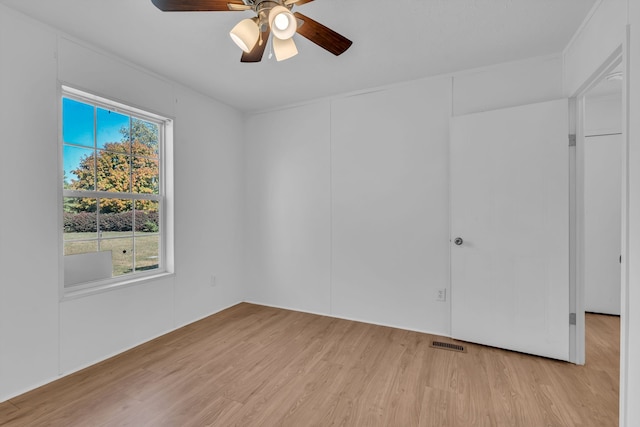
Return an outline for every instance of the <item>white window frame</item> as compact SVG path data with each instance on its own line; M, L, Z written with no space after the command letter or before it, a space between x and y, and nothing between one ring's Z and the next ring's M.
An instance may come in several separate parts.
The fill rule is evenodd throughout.
M173 121L169 118L67 86L61 84L59 94L59 103L60 107L58 144L59 162L59 199L58 211L60 218L59 224L60 260L60 279L61 299L70 299L111 289L138 284L173 274L173 248L172 197L173 183L172 165ZM159 181L158 194L121 193L92 190L68 190L63 187L64 168L62 155L65 144L62 133L63 124L62 111L63 98L71 99L158 125L159 133L158 141ZM137 200L152 200L158 202L159 210L159 260L157 269L146 271L134 272L114 277L82 283L66 285L64 275L64 258L63 205L64 197L99 198L111 198ZM135 242L133 258L135 267Z

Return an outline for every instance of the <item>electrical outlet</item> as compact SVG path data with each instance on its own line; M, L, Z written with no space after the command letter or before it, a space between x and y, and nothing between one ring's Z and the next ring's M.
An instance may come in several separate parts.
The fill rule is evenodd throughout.
M210 286L213 287L217 286L217 278L214 274L213 276L212 274L210 282Z
M445 302L446 300L446 289L438 289L437 291L437 295L436 300L440 302Z

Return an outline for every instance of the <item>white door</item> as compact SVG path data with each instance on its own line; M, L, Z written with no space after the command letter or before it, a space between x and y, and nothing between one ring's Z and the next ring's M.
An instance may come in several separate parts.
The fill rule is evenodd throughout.
M584 280L585 310L591 312L620 315L621 297L621 273L619 257L621 252L621 187L622 165L622 134L590 136L585 138L584 147Z
M455 117L451 124L451 275L452 336L457 339L564 360L569 359L569 185L568 100L554 101Z

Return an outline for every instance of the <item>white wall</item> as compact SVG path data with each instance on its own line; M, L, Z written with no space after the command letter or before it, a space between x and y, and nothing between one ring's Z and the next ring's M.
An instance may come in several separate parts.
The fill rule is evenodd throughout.
M320 102L305 106L251 116L246 124L246 240L246 276L249 301L318 313L330 313L330 106L328 102Z
M4 130L0 184L4 202L0 214L0 259L2 275L0 290L0 401L74 370L110 356L180 326L244 300L241 269L243 192L242 187L242 120L240 114L228 107L94 49L71 40L0 5L0 127ZM61 277L58 200L58 80L66 84L161 114L175 119L174 157L175 169L175 275L133 286L60 302L59 289ZM216 275L216 287L211 286L211 275Z
M436 301L437 289L448 289L449 277L448 189L445 185L448 175L448 126L451 108L451 78L438 78L414 82L387 90L335 99L331 109L332 283L332 315L443 334L449 333L448 303Z
M176 107L174 155L175 163L175 262L176 266L175 311L175 326L181 326L244 300L245 295L242 260L243 218L243 141L242 118L238 112L187 89L176 87ZM212 276L215 276L215 286L212 286Z
M547 101L561 97L562 91L562 81L560 77L562 70L562 59L560 55L537 58L509 63L461 73L455 76L453 88L453 116L462 115Z
M0 368L0 402L9 395L56 377L58 370L58 300L59 252L57 204L58 186L56 180L58 173L56 70L56 36L50 31L6 13L0 5L0 128L2 132L2 165L0 169L0 192L3 202L0 211Z
M630 30L628 50L629 54L628 75L628 109L627 113L628 127L628 179L627 186L628 210L627 214L628 224L628 244L625 259L627 289L622 289L626 294L626 310L627 318L623 325L623 339L627 343L622 349L622 373L627 378L623 380L621 386L626 389L626 398L623 402L622 414L626 421L626 427L640 426L640 366L638 362L640 358L640 119L640 51L640 2L629 0L629 18Z
M557 56L535 59L374 89L366 93L355 93L249 116L246 125L246 221L247 285L249 301L446 335L450 333L449 302L436 302L437 289L449 289L448 127L452 112L469 113L560 98L562 93L562 60Z

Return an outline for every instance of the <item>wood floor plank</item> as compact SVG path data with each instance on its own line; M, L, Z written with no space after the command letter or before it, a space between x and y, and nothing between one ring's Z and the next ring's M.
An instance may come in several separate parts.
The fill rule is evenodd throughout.
M8 420L16 418L18 416L19 408L17 407L9 401L5 401L7 402L0 403L0 420Z
M582 366L466 343L467 353L459 353L429 347L431 340L455 342L443 337L249 304L240 304L227 310L178 330L96 365L0 404L0 425L7 426L213 426L320 426L531 427L535 426L568 427L605 427L618 425L619 317L587 314L587 364Z
M419 424L422 403L426 385L424 369L428 346L426 335L413 332L408 334L404 352L399 362L395 377L389 392L383 424L391 426L405 423L414 426Z
M474 347L474 350L467 349L467 353L454 353L452 356L455 362L453 369L457 372L455 412L456 422L458 425L473 426L496 426L495 415L490 404L490 399L486 399L491 395L487 373L486 364L477 346L467 346Z
M424 391L420 411L418 426L423 427L458 427L455 415L455 410L457 393L437 388L432 388L427 386Z

